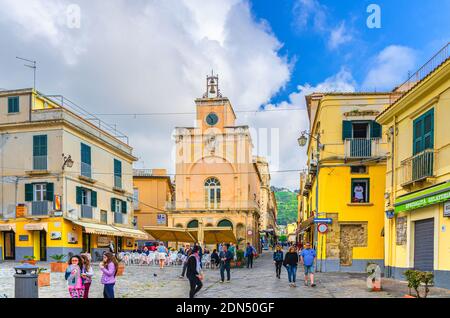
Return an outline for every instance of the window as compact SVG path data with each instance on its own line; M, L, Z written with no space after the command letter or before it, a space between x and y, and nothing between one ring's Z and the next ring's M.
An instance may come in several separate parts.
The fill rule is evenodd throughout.
M220 227L229 227L233 228L233 224L228 220L224 219L224 220L219 221L217 226Z
M351 194L351 202L354 203L369 203L369 179L352 179Z
M19 97L17 96L13 97L8 97L8 113L18 113L19 111Z
M382 136L382 126L374 121L343 121L342 130L342 140L351 139L360 139L381 138Z
M138 210L139 208L139 190L138 188L134 188L133 191L133 200L134 210Z
M198 228L198 220L194 220L190 221L187 225L187 228Z
M353 123L352 128L353 134L353 138L356 139L366 139L370 137L369 134L369 127L368 123Z
M206 208L218 208L219 205L221 201L221 192L220 183L218 179L216 178L208 178L205 182L205 198Z
M367 174L367 166L351 166L351 173L354 174Z
M88 178L91 178L91 147L82 143L81 144L81 175Z
M81 204L83 205L90 206L91 204L91 191L90 191L86 189L82 189L81 194L82 192L82 200Z
M121 203L123 203L119 200L115 200L115 207L114 212L119 213L121 212Z
M428 149L432 149L434 146L434 109L430 110L418 118L413 122L413 154L415 155L424 151Z
M47 135L35 135L37 136L33 136L33 170L47 170Z
M97 207L97 192L94 191L86 188L80 187L76 187L76 203L83 206Z
M100 219L101 223L107 224L107 211L103 210L101 210L100 213Z
M113 198L111 198L111 211L115 213L127 213L127 202L119 199Z
M34 184L34 196L33 201L46 201L47 199L47 184L45 183L41 184Z
M122 186L122 181L121 183L122 175L122 166L120 161L116 159L114 159L114 186L117 188L121 188Z

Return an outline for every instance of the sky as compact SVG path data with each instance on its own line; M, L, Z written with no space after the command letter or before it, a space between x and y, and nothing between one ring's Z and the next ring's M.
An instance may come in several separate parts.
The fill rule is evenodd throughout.
M250 125L256 154L268 157L272 174L272 185L294 189L299 187L299 171L305 167L305 149L299 148L296 139L308 126L304 96L316 91L388 91L400 84L450 40L450 0L423 1L419 0L341 0L337 1L315 0L105 0L86 1L64 0L0 0L0 34L2 39L0 53L0 88L7 89L33 87L32 73L16 56L38 61L37 89L46 94L60 94L72 100L109 123L114 124L127 135L137 157L136 168L165 168L175 174L172 133L175 126L193 126L195 117L195 98L203 96L206 76L212 70L219 74L221 94L229 98L238 116L237 124ZM370 28L374 11L368 9L374 3L381 12L375 28ZM164 112L168 115L122 115Z

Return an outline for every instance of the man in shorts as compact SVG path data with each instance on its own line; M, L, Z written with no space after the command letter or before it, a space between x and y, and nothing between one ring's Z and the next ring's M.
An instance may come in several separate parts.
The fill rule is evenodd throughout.
M314 282L314 263L316 256L316 252L315 250L311 248L311 244L307 241L304 245L305 248L301 251L300 255L304 268L305 273L304 274L305 286L308 286L308 276L309 274L311 285L311 287L315 287L316 285Z

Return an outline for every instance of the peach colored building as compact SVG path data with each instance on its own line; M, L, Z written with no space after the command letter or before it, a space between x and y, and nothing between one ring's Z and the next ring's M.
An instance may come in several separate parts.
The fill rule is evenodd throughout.
M175 178L176 198L173 204L168 207L167 215L168 219L168 227L187 228L230 227L233 231L236 241L240 246L244 246L246 242L251 242L255 247L259 247L260 213L260 201L261 175L256 162L252 155L253 146L248 126L235 126L236 116L230 101L219 93L217 76L207 77L207 93L201 98L196 99L196 127L178 127L175 132L176 152L176 174Z

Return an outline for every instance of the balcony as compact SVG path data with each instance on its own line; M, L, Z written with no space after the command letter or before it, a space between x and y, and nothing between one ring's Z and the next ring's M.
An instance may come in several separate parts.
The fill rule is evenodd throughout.
M361 159L375 157L379 157L384 155L381 150L381 138L352 138L350 139L346 139L344 143L345 149L345 159Z
M184 201L170 202L166 202L166 210L170 211L177 210L217 210L221 211L226 210L237 210L241 209L246 210L260 209L258 202L252 201L227 201L221 200L220 202L207 204L209 203L202 201Z
M116 213L118 212L114 213L114 223L117 224L123 224L124 218L122 213Z
M51 208L51 202L47 201L34 201L32 202L31 203L31 214L30 212L29 216L48 216Z
M93 217L93 210L92 206L82 205L81 206L81 218L92 219Z
M43 171L47 170L47 156L33 156L33 170L38 171Z
M401 182L403 187L411 185L412 183L425 181L429 178L434 177L435 166L436 160L436 151L432 149L428 149L409 158L401 162L402 177Z

